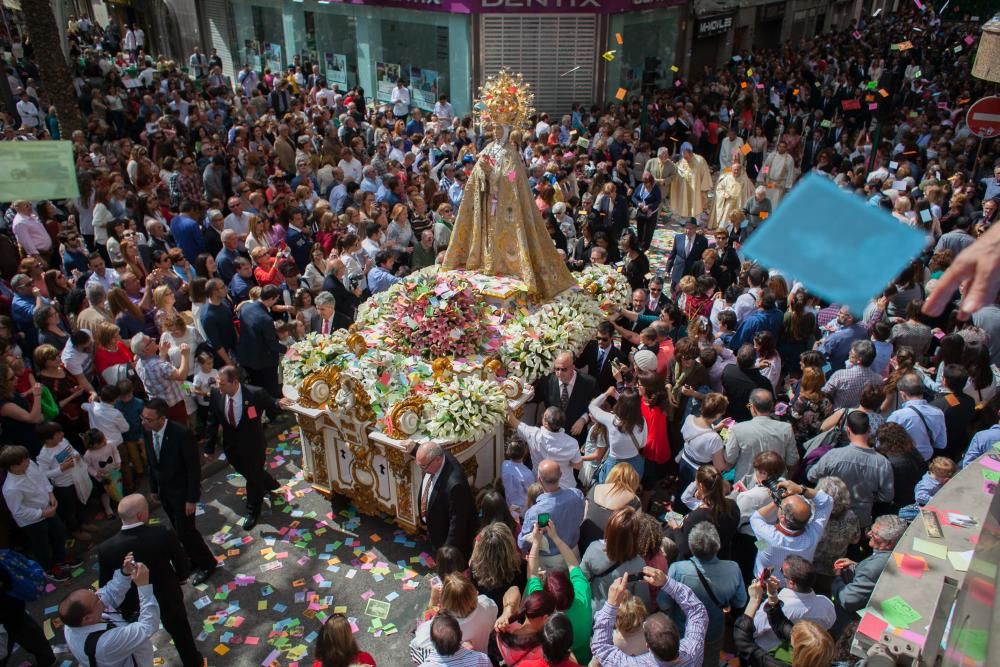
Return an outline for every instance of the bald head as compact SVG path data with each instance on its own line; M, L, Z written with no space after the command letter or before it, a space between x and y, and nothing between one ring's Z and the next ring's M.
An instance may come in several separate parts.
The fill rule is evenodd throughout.
M807 501L800 495L795 495L785 498L782 502L780 508L780 522L788 529L794 531L800 531L805 528L811 516L811 507Z
M538 465L538 478L543 487L547 491L551 491L558 488L561 477L561 471L558 463L555 460L545 459Z
M123 525L142 522L143 524L148 519L149 513L148 503L145 497L140 494L133 494L123 497L118 506L118 513L122 521Z

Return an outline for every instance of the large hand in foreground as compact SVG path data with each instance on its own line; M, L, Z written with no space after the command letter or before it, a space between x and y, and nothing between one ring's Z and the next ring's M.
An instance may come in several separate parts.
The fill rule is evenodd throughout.
M993 303L1000 288L1000 225L995 224L970 246L962 251L938 281L923 307L923 312L935 317L941 314L953 293L967 280L972 280L964 289L964 295L960 304L959 319L966 319L977 310Z

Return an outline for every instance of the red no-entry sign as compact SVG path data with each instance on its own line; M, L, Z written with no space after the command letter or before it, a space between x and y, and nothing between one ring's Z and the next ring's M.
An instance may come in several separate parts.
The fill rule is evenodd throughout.
M975 102L970 108L967 115L967 124L971 132L980 137L987 138L1000 136L1000 97L996 96L982 98Z

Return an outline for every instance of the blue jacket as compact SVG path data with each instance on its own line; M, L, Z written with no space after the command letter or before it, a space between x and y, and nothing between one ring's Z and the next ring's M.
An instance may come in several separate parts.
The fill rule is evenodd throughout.
M301 231L297 230L293 227L289 225L286 237L286 243L297 266L300 272L304 271L310 260L310 253L312 246L312 242L309 236Z
M240 332L236 350L238 361L242 366L252 369L264 369L278 367L280 357L286 351L286 347L278 341L273 319L265 307L260 302L252 302L244 305L239 312Z
M217 270L221 279L228 284L231 282L236 272L235 260L240 256L238 251L223 247L219 252L215 258Z
M244 278L237 272L229 283L229 293L234 304L238 304L248 299L250 290L253 287L257 285L256 281L252 276L248 278Z
M204 241L199 224L191 218L185 215L178 215L171 220L170 231L176 244L180 248L187 259L193 264L200 253L205 251Z
M738 351L739 347L745 343L752 343L755 334L760 331L768 331L772 333L776 342L779 340L783 322L783 315L779 309L775 308L767 311L758 309L746 317L738 327L729 344L730 349Z

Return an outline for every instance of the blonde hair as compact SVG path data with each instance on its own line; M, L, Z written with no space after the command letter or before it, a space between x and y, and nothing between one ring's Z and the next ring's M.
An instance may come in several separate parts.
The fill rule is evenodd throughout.
M801 620L794 624L791 634L792 652L792 664L798 667L826 667L833 662L835 655L835 645L830 635L823 628L813 621Z
M614 492L625 493L625 492L634 494L640 485L640 479L633 466L628 463L622 462L613 466L606 478L606 483L611 485Z
M479 533L473 548L469 566L470 571L480 585L487 589L499 587L516 578L521 568L522 559L510 527L503 522L494 522L484 527Z
M544 493L544 489L540 483L534 481L527 489L525 506L524 510L525 512L534 505L540 495Z
M478 591L465 575L458 573L451 573L444 578L441 595L441 604L443 608L451 612L458 618L465 618L475 611L478 600Z
M167 295L173 296L173 293L171 289L168 285L162 285L154 289L153 296L154 304L156 308L163 309L166 303Z
M102 321L97 324L94 337L98 345L104 348L108 348L114 340L115 336L119 334L120 330L116 324L106 321Z
M939 456L932 459L929 464L928 469L930 473L936 476L951 478L955 474L957 469L954 461L948 458Z
M624 635L635 632L641 628L648 614L645 605L639 597L629 594L624 601L620 603L615 623L615 627L618 632Z
M694 276L688 275L683 277L682 277L678 284L680 290L686 294L691 294L697 289L697 280Z

